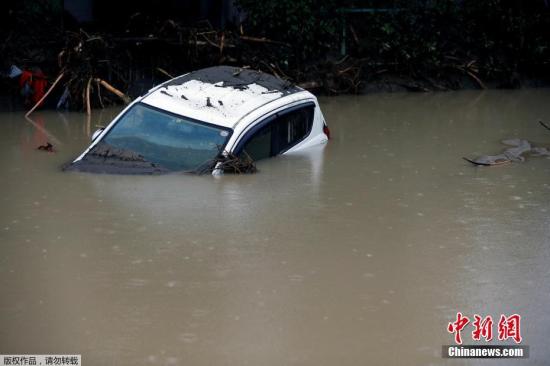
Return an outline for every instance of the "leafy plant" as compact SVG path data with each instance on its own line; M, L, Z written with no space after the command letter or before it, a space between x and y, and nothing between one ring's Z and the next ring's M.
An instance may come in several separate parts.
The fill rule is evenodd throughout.
M284 56L288 57L287 63L294 61L294 67L304 62L321 56L336 45L337 40L338 20L336 16L336 0L329 0L320 2L313 0L266 0L261 2L253 0L238 0L238 4L246 14L245 31L257 36L261 36L289 44L290 48L289 52Z

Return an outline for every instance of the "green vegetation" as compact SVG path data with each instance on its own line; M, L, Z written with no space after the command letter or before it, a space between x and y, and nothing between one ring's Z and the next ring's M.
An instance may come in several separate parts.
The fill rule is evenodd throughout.
M39 67L51 82L63 67L68 75L63 85L71 90L70 108L84 108L82 90L87 90L91 80L98 78L106 81L132 96L138 95L167 77L218 64L226 64L262 70L322 93L359 93L372 90L445 90L450 89L550 85L550 0L270 0L236 0L242 11L236 22L218 29L203 18L187 21L177 14L126 9L111 26L101 21L79 24L62 12L60 0L23 0L9 5L6 12L0 14L1 51L0 72L5 72L12 63L29 71ZM0 79L0 86L12 94L19 93L15 83ZM116 98L104 100L95 97L92 87L92 105L117 102Z
M269 0L258 2L251 0L238 0L247 15L244 25L248 32L291 44L286 59L295 64L285 65L287 69L302 69L319 62L328 54L333 59L338 58L344 32L346 45L346 54L362 62L353 65L360 68L362 78L371 79L380 75L396 75L414 80L436 80L446 88L460 87L458 79L469 79L476 85L484 87L482 80L491 81L500 86L516 87L520 78L548 81L550 54L550 8L544 0L525 2L518 0L486 0L376 1L318 2L310 0Z
M291 45L292 54L297 62L312 58L318 58L331 49L338 40L336 36L338 31L339 22L335 15L337 8L336 1L332 0L323 1L307 0L272 0L258 2L254 0L239 0L239 4L245 11L247 15L246 26L250 28L251 33L280 41Z

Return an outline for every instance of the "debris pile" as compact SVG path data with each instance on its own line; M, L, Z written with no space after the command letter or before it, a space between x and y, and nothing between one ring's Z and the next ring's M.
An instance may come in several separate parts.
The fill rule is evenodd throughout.
M91 36L81 29L78 33L70 33L66 45L58 55L59 74L49 88L28 112L27 116L42 104L59 83L64 87L57 103L57 109L75 109L79 104L89 115L94 104L103 108L107 104L112 103L106 94L110 93L126 103L131 102L129 97L106 81L99 77L100 72L105 74L105 70L112 71L112 67L108 65L110 61L107 57L108 43L100 36ZM93 102L92 97L97 101Z
M208 66L227 65L266 72L281 80L298 85L303 88L331 94L357 92L363 87L362 63L352 58L309 60L305 63L289 64L287 56L292 46L288 43L244 33L243 29L216 30L207 22L199 22L191 26L169 19L163 20L146 18L136 13L129 20L124 32L102 33L89 33L84 30L61 32L57 30L55 43L33 44L35 51L48 56L38 63L20 57L14 53L8 56L8 63L30 71L39 65L46 75L40 78L35 75L33 79L45 81L40 93L32 93L33 99L28 102L29 115L36 109L45 105L65 109L86 111L89 115L92 108L101 108L122 102L127 104L131 98L143 94L153 86L179 75Z
M258 172L254 161L245 151L242 156L238 156L231 153L219 154L216 158L199 168L196 173L200 175L213 173L217 175L222 173L237 174L252 174Z

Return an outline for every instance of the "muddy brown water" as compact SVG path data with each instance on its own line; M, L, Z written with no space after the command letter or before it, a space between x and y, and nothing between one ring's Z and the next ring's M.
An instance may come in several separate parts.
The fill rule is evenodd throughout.
M496 153L503 149L500 139L519 137L549 147L550 133L539 126L537 120L550 120L550 90L537 90L403 94L324 98L320 101L334 137L324 149L260 162L258 174L249 176L111 176L60 172L60 166L83 151L96 124L106 124L118 110L95 111L89 124L81 113L40 112L33 115L34 124L24 120L22 113L0 114L1 207L0 220L0 353L47 354L82 354L84 365L400 365L547 364L550 360L550 173L550 159L529 157L525 163L489 168L474 168L460 157ZM446 360L441 357L441 346L454 343L446 329L457 313L492 315L496 324L501 313L522 315L523 344L531 346L529 360L515 361ZM34 150L47 140L55 143L56 154ZM466 343L473 344L469 328L463 334Z

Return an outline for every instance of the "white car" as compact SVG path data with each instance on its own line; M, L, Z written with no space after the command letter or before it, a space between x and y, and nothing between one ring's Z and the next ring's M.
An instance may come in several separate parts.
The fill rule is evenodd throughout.
M329 137L329 131L315 96L309 92L271 75L252 70L226 66L219 66L199 70L170 80L152 89L145 95L138 98L126 108L105 128L95 132L90 146L68 166L68 170L110 173L151 174L178 171L196 171L222 154L240 156L245 152L254 160L295 152L316 145L326 143Z

